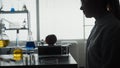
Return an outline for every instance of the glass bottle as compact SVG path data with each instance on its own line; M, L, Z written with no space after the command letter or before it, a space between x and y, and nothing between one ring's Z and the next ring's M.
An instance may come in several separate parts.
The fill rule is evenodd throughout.
M1 48L5 47L9 45L9 39L6 33L5 32L5 24L1 23L0 24L0 48Z
M26 27L26 19L24 19L23 24L23 29L27 28Z
M29 30L28 37L28 41L26 42L26 46L27 50L33 50L35 48L35 44L32 36L32 32L30 31Z
M13 54L13 58L15 61L19 61L22 60L23 56L22 51L22 49L17 47L17 48L14 49Z
M14 50L13 51L13 59L17 61L18 61L22 60L23 56L22 48L19 46L19 29L17 30L16 39L16 46Z
M34 59L32 59L33 54L31 53L34 53L35 47L35 43L32 36L32 32L30 30L28 33L28 41L26 43L26 52L27 58L28 60L26 61L30 61L26 64L30 65L33 64Z

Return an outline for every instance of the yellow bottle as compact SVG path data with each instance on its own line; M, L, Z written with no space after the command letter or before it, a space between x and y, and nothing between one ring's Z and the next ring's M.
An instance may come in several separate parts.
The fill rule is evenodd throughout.
M9 45L9 39L6 33L5 32L5 24L4 24L0 22L0 48L1 48L5 47Z
M9 42L9 40L0 40L0 48L2 48L8 46Z
M18 61L22 60L23 56L22 49L18 48L15 48L13 52L13 59L17 61Z
M19 37L18 39L19 30L17 30L16 41L16 47L13 52L13 59L17 61L18 61L22 60L23 56L23 54L22 50L19 45L19 39L18 41Z

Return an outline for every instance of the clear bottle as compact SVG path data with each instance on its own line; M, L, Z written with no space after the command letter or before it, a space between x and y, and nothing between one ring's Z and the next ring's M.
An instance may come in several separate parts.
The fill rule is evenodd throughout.
M23 11L27 11L27 8L25 4L24 4L22 9Z
M40 40L42 47L44 44L44 40L42 38L41 41Z
M23 24L23 29L27 28L26 27L26 19L24 19Z
M0 48L2 48L8 46L10 41L9 42L9 38L5 32L5 24L1 23L0 23Z

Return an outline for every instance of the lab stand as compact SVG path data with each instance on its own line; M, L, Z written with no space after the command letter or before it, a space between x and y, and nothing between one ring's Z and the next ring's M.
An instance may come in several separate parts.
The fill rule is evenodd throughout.
M14 11L14 12L11 12L11 11L0 11L0 14L2 18L0 18L0 20L3 24L5 24L5 30L9 33L10 32L12 33L13 32L14 35L16 32L13 31L20 31L20 32L23 31L23 32L26 32L27 35L26 36L29 34L29 31L30 31L30 14L28 10L25 10L25 11ZM28 38L26 37L26 38ZM26 31L25 30L26 30ZM27 31L27 32L26 31ZM10 40L11 40L11 39Z

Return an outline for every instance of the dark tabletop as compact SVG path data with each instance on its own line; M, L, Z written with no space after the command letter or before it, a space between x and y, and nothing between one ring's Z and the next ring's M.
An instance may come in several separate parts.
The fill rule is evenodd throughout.
M75 68L76 67L77 68L77 63L71 55L70 53L68 56L51 56L47 57L43 56L45 57L39 56L37 55L39 54L30 54L33 55L35 58L34 62L33 60L28 60L27 63L28 61L27 65L26 62L25 57L27 56L28 58L28 55L24 54L23 56L23 60L19 61L14 61L16 62L10 61L11 62L0 61L0 66L3 67L13 67L11 66L16 67L22 67L20 66L24 67L28 66L26 67L39 66L43 68L50 68L50 66L53 67L58 67L56 66L62 67L60 66L69 67L70 66L72 68L72 66ZM8 55L0 55L0 56L5 58L8 59L10 58L11 60L13 57L14 56L10 54Z

